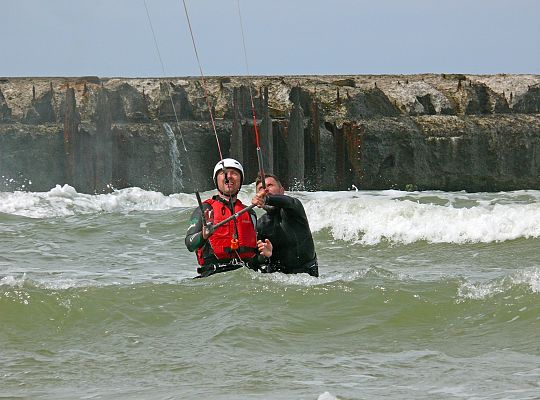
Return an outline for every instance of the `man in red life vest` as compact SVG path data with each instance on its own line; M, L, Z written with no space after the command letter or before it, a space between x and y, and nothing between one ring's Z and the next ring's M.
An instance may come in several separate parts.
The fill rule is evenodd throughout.
M256 214L251 210L242 214L212 231L207 228L205 222L216 224L246 207L236 198L243 181L243 166L236 160L227 158L218 162L215 167L213 176L218 194L202 203L202 208L196 208L191 216L190 223L185 240L186 247L190 251L196 251L199 266L197 270L199 277L205 277L213 274L232 270L245 266L257 270L272 254L272 246L269 240L261 241L256 239Z

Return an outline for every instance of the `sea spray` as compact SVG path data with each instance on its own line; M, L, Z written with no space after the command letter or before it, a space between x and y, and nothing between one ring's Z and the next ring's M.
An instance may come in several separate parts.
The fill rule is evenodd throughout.
M169 143L169 153L171 161L172 171L172 184L173 192L177 192L184 188L182 170L181 165L180 156L175 135L172 129L169 124L165 123L164 122L163 127Z

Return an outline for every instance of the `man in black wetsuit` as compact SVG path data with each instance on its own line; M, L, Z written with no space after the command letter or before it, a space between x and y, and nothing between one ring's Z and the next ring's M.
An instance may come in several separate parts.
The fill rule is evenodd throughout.
M260 177L257 178L256 185L257 192L251 203L263 208L267 211L257 222L257 235L259 239L269 239L273 247L270 262L265 272L302 273L307 273L312 276L318 277L318 264L312 236L307 217L302 203L297 199L284 194L284 189L278 178L272 174L265 174L265 180L266 190L262 188L262 183Z
M201 207L194 210L186 236L185 243L188 250L197 254L198 268L199 277L205 277L213 274L232 270L245 266L251 269L259 269L260 265L267 262L272 253L272 245L268 240L262 241L256 239L256 216L253 210L241 214L213 231L206 228L205 221L215 224L246 208L237 198L243 179L243 167L237 160L226 158L216 164L213 176L218 194L203 202Z

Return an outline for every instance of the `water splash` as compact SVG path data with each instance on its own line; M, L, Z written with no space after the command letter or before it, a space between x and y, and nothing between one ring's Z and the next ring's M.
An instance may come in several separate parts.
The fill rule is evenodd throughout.
M294 192L299 191L304 191L305 189L305 185L303 181L297 178L293 178L293 181L290 186L289 190Z
M15 178L8 176L0 175L0 190L15 190L24 191L31 190L32 185L32 181L26 178L19 174L19 176Z
M182 176L183 176L181 165L180 156L175 135L172 129L168 123L164 123L163 125L167 138L169 142L169 152L171 161L172 169L172 184L173 192L177 192L184 187Z

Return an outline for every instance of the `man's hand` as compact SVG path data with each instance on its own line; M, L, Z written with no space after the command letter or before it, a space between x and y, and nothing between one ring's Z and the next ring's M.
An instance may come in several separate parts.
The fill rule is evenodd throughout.
M252 200L252 204L256 205L257 207L262 208L265 203L267 192L268 194L268 190L267 189L263 189L261 188L256 194L254 198Z
M271 243L268 239L265 239L265 241L259 240L257 242L257 246L259 251L261 255L268 258L272 256L272 253L273 247Z
M204 211L204 223L202 231L202 235L203 239L207 240L209 236L210 237L213 232L212 226L213 224L213 210L208 209Z

